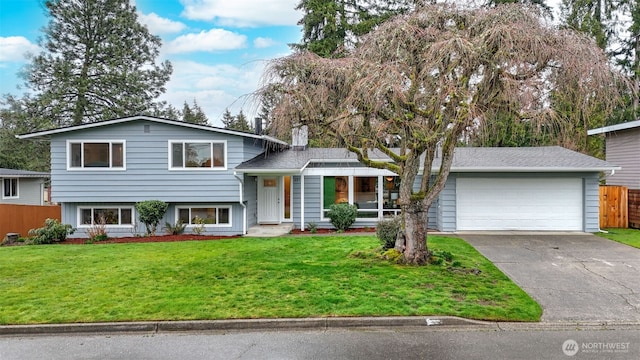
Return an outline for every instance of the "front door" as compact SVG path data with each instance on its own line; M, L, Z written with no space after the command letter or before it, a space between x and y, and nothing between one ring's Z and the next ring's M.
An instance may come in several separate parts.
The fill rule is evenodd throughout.
M258 223L276 224L280 222L280 199L279 182L277 177L258 177L258 202L257 206L258 210Z

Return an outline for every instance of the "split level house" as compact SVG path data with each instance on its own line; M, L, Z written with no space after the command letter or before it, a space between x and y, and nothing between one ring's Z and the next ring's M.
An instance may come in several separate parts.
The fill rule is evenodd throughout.
M312 222L321 227L332 227L326 214L330 204L346 201L359 207L355 227L375 226L380 219L401 212L397 204L399 179L393 172L361 166L353 154L342 148L307 148L304 136L296 136L293 145L268 136L145 116L135 116L19 135L21 139L49 139L51 144L51 171L52 201L61 204L62 221L77 228L76 236L87 236L86 231L100 218L106 219L108 236L115 237L144 233L144 227L138 220L134 203L146 200L161 200L169 204L164 221L174 224L180 221L192 229L196 218L204 219L206 235L243 235L253 226L288 223L303 230ZM599 199L598 195L599 175L620 169L610 163L559 147L513 148L469 148L456 148L451 172L445 188L429 210L429 227L447 232L470 230L535 230L593 232L598 230Z

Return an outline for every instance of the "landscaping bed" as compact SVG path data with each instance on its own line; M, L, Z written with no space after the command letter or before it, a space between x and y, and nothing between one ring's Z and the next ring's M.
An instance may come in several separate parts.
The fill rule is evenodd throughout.
M216 236L202 235L182 234L180 235L167 235L145 236L110 238L106 239L108 240L92 242L98 244L128 243L139 243L162 242L192 241L215 240L237 238L240 236ZM68 238L65 240L59 244L85 244L90 239L84 238Z

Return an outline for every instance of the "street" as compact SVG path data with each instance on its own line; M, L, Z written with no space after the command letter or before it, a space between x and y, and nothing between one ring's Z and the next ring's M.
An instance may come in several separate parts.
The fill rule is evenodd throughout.
M47 359L218 359L465 359L640 359L640 325L621 325L608 329L596 326L579 329L565 327L508 325L495 327L413 328L401 328L385 329L367 328L318 331L280 331L211 333L151 333L92 335L45 335L25 337L0 337L0 360Z

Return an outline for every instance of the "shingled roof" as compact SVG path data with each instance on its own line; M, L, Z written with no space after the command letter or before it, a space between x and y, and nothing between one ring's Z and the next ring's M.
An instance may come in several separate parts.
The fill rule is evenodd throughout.
M0 177L9 177L32 178L49 178L51 174L44 172L38 172L22 170L2 168L0 168Z
M490 148L476 147L460 147L455 149L453 164L451 168L451 172L557 172L604 171L619 170L619 167L602 160L557 146L548 147ZM302 172L305 168L318 164L330 164L359 166L358 161L354 154L343 148L310 148L305 150L291 150L275 153L266 153L240 165L235 169L240 172L253 173L284 172ZM377 150L370 153L372 159L390 161L387 156ZM432 170L438 171L441 158L435 158Z

